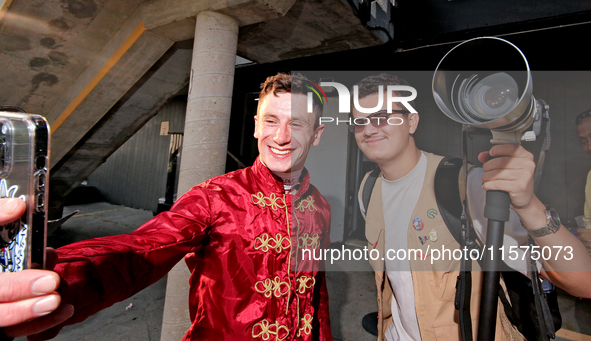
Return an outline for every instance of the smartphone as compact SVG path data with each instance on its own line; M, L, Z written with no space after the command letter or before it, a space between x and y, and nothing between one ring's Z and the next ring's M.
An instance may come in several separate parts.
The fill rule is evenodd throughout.
M50 133L48 123L42 116L30 114L4 111L0 108L0 198L18 198L26 202L26 210L20 220L0 226L0 272L14 272L32 268L35 263L40 267L45 268L45 257L47 222L48 178Z

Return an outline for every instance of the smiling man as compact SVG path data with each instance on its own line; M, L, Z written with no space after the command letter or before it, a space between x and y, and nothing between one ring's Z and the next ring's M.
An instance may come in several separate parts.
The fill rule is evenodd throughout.
M301 80L286 74L279 74L263 82L259 99L254 136L258 139L259 156L253 166L211 179L194 187L177 201L169 212L162 213L130 234L84 241L58 249L59 264L54 268L66 285L60 292L63 304L74 305L74 315L65 324L76 323L105 308L132 295L160 279L184 256L191 273L189 302L192 325L182 340L278 340L331 340L328 300L323 265L319 261L298 262L296 256L300 248L329 248L330 206L311 183L304 165L309 149L319 143L324 127L317 124L322 110L321 104L317 102L311 114L304 110L306 97L301 91ZM8 336L29 335L38 326L24 325L5 329ZM39 339L51 338L60 330L61 325L40 335Z
M273 92L273 96L266 95L259 100L258 114L255 118L255 131L254 136L257 140L261 161L278 176L287 182L298 181L302 172L310 147L318 145L325 125L319 125L320 108L316 100L313 114L305 112L306 104L306 96L302 94L293 95L289 92L285 92L287 87L285 79L267 91ZM264 85L261 95L265 92Z

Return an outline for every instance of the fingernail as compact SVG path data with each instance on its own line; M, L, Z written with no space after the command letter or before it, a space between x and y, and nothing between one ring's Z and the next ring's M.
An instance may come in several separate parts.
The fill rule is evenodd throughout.
M39 316L48 314L55 310L58 306L59 303L56 295L49 295L51 296L44 297L40 299L34 304L33 308L33 312Z
M47 275L36 280L31 286L31 291L33 294L40 295L47 294L55 290L57 286L57 282L53 276Z
M3 214L9 214L13 213L17 206L18 202L17 200L21 200L17 198L11 198L7 200L0 201L0 208Z
M62 306L59 308L54 317L54 320L58 321L60 323L68 319L74 315L74 308L73 306L68 304L69 305Z

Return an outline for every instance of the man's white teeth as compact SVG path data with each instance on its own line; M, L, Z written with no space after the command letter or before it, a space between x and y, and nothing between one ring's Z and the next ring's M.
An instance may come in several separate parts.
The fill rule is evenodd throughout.
M276 154L283 155L289 154L291 151L291 149L285 150L279 150L271 147L272 152Z

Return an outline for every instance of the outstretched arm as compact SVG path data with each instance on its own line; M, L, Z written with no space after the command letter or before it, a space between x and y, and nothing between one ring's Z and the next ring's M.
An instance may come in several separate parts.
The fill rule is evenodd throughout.
M62 277L62 284L59 291L62 297L62 302L73 305L75 309L74 315L64 323L34 336L29 336L29 340L44 340L54 338L64 326L80 322L93 314L133 295L162 278L166 273L188 253L199 251L211 227L211 213L208 196L198 187L177 200L171 211L160 214L130 234L92 239L71 244L58 249L59 261L54 270Z
M548 224L545 205L536 197L533 191L534 186L533 182L535 167L533 155L519 145L515 144L496 145L488 152L481 153L478 158L483 164L484 174L482 178L484 190L499 190L508 192L511 199L511 207L519 216L524 226L531 230L539 230ZM532 237L540 248L549 247L553 252L549 259L544 259L542 276L571 294L578 297L591 298L591 288L588 284L591 280L591 258L584 245L562 225L556 232L540 237ZM566 247L573 251L567 253Z

